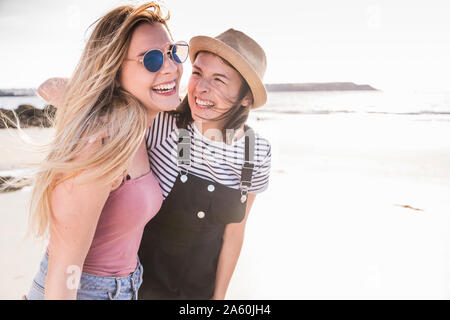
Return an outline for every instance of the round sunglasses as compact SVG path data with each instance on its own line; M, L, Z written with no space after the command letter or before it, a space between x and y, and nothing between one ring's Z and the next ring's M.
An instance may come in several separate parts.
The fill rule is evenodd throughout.
M171 44L168 51L164 52L158 49L153 49L148 51L144 54L143 58L138 60L130 59L124 59L126 60L137 61L143 64L146 69L150 72L157 72L163 66L165 53L167 53L172 60L177 63L181 63L185 62L189 54L189 46L185 41L181 41Z

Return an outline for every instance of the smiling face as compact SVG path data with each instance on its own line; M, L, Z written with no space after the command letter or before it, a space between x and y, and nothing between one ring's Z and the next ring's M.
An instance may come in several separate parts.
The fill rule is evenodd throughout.
M147 109L151 113L155 113L174 109L179 103L179 83L183 70L182 65L173 61L166 53L172 43L170 36L164 25L160 23L142 23L136 27L132 35L127 53L126 60L123 62L119 78L119 85L139 100ZM145 53L153 49L158 49L165 53L163 66L156 72L151 72L146 69L142 63L138 61L142 59Z
M240 102L240 105L248 106L250 102L248 95L241 101L237 101L242 84L241 76L234 68L224 62L221 58L214 54L207 52L199 52L193 64L192 73L188 85L188 100L192 117L197 122L201 122L203 131L211 128L218 129L222 128L227 119L222 119L218 120L223 114L231 109L236 103Z

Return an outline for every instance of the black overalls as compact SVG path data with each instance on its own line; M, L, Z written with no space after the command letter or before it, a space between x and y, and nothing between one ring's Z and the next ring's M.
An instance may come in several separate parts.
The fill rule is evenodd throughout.
M240 189L235 189L197 177L187 172L190 165L190 135L181 133L178 145L178 164L181 170L171 191L156 216L149 222L145 228L139 252L140 260L144 268L143 283L139 291L139 299L209 299L214 295L216 273L219 255L222 245L222 238L225 226L229 223L242 221L245 215L247 200L247 192L251 185L251 181L253 168L254 136L253 130L247 127L245 138L245 159L241 174L241 180Z

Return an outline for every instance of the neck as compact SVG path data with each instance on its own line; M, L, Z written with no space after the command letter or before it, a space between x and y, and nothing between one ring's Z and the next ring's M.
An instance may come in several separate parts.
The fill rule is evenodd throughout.
M152 110L147 110L147 117L148 121L147 126L150 127L152 125L153 121L157 115L158 113L159 112L151 111Z

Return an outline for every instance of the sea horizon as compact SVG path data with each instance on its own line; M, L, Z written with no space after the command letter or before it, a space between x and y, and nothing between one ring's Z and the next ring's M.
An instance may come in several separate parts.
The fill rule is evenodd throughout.
M409 116L425 115L435 117L443 117L446 121L450 116L450 91L391 90L360 90L352 91L348 90L338 91L334 90L324 91L268 91L267 103L262 107L255 110L255 114L261 115L282 114L332 114L336 113L357 114L389 114ZM0 96L0 108L6 110L15 110L21 105L30 105L40 110L49 104L38 95L32 96Z

